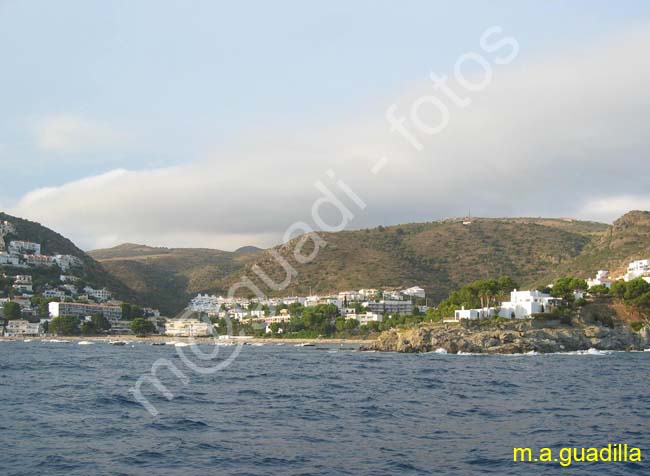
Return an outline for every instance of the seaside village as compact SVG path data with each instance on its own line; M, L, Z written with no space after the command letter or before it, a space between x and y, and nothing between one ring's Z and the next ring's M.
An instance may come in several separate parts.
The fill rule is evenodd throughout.
M0 291L0 332L9 337L47 336L51 321L60 317L75 317L83 324L100 315L109 324L105 332L122 335L132 333L132 319L137 318L151 322L151 332L176 337L211 336L219 320L244 323L261 332L281 334L292 317L291 310L298 306L304 308L321 305L333 305L344 321L354 320L354 327L369 326L381 322L389 316L404 316L426 313L429 308L424 288L417 286L401 289L361 289L357 291L345 291L325 296L298 296L263 299L230 298L200 294L191 300L182 318L162 318L158 309L140 308L115 300L107 289L95 289L82 281L83 262L75 256L58 254L50 256L41 254L41 244L30 242L4 239L16 233L12 223L0 221L0 266L20 271L14 274L0 273L0 279L4 286ZM447 323L495 317L514 319L525 319L539 313L549 313L561 303L560 299L538 290L512 290L510 299L499 306L479 309L459 309L442 321ZM617 280L630 281L640 277L650 283L650 258L630 263L625 275L611 279L607 270L599 270L594 278L587 281L588 287L601 286L609 287ZM45 283L41 276L37 292L32 275L35 269L45 267L61 273L47 273L55 277ZM583 297L578 291L576 298Z

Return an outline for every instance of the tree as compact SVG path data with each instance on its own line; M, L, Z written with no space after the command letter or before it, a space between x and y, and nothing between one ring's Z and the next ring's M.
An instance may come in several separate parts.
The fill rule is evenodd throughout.
M296 302L289 304L288 308L289 312L289 315L293 317L294 316L301 317L305 309L303 305L297 302Z
M122 303L121 307L122 315L121 319L124 320L128 321L132 320L132 308L130 304L126 303Z
M315 331L321 334L327 334L331 333L333 329L332 322L338 314L338 308L332 304L322 304L320 305L308 307L303 310L302 321L305 329Z
M20 305L18 303L9 301L5 303L3 309L3 315L6 320L16 320L22 318L22 313Z
M626 283L622 281L617 281L613 283L610 289L610 293L617 298L622 299L624 298L627 290L627 283Z
M650 292L650 283L647 283L643 278L637 278L627 283L626 289L624 297L626 301L631 301L641 296L646 293Z
M102 315L94 315L92 316L91 317L91 321L96 331L106 331L110 329L111 325L107 318Z
M78 335L80 331L79 327L80 323L78 317L66 316L61 316L52 319L49 326L49 332L58 335Z
M155 327L151 321L141 318L135 318L131 324L131 328L132 332L138 336L143 337L154 332L155 331Z
M83 321L80 326L80 333L83 335L94 335L97 333L97 329L92 321Z
M589 293L595 296L603 296L608 295L610 291L608 287L605 285L602 284L593 286L589 289Z
M564 277L555 281L550 293L554 297L561 298L567 301L574 301L574 293L586 291L588 288L588 284L584 279L572 277Z
M122 320L130 321L137 318L141 318L144 316L143 309L135 305L127 303L123 303L121 306L122 314Z
M345 322L345 329L348 330L353 330L358 329L359 325L359 321L355 319L346 319Z

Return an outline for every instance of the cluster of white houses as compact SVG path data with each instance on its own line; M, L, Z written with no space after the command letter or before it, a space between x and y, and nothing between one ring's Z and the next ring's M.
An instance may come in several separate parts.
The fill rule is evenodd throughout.
M398 290L361 289L357 291L345 291L326 296L293 296L280 298L256 299L234 298L199 294L189 302L188 310L198 314L247 322L270 332L273 325L277 329L292 318L286 307L296 303L306 307L327 304L336 306L342 318L358 320L359 325L367 325L373 322L381 322L385 316L413 314L416 306L421 313L428 309L420 301L426 298L425 290L417 285L410 288ZM60 285L43 290L42 296L58 300L49 303L49 317L36 324L23 319L6 321L4 333L10 336L28 336L42 334L42 322L56 317L71 316L86 319L93 315L102 315L110 321L115 332L129 332L127 323L123 322L121 302L111 300L111 293L104 289L96 290L86 286L83 290L85 294L80 295L75 286L79 278L68 274L59 276ZM536 290L513 290L510 295L510 300L502 302L500 306L480 309L458 309L446 322L487 318L498 316L503 318L524 319L540 313L549 313L561 303L560 299ZM205 336L213 334L213 326L208 320L190 319L166 320L164 332L170 336ZM0 308L8 301L18 302L25 317L32 311L31 299L33 290L32 277L28 274L12 276L15 292L22 294L11 298L0 298ZM628 281L639 278L650 282L650 260L639 260L629 264L626 274L618 279ZM593 279L587 281L589 287L602 285L609 288L614 281L606 270L600 270ZM28 250L37 257L41 246L35 243L11 242L9 247L11 252ZM11 230L11 225L0 221L0 234ZM160 313L153 309L147 310L150 316L159 317ZM76 302L68 302L73 295Z
M22 268L37 267L41 266L46 267L57 265L65 272L74 267L81 267L83 263L80 258L70 255L57 254L52 256L48 255L41 255L41 244L23 241L10 241L8 246L5 250L4 240L0 240L2 246L0 249L0 265L10 266L18 268Z
M521 319L529 318L534 314L551 312L562 301L539 291L519 291L515 290L511 292L510 301L502 302L500 307L494 307L479 309L465 309L455 310L454 317L446 320L448 322L458 321L464 319L472 320L500 316L498 317ZM615 281L623 281L627 282L640 278L650 283L650 259L632 261L628 266L627 271L624 275L615 279L611 278L608 270L599 270L594 278L587 279L587 287L603 286L610 288ZM576 293L577 297L581 297L581 293Z
M467 309L463 308L455 311L454 317L446 320L448 322L458 321L464 319L470 320L497 317L520 319L529 318L534 314L551 312L555 308L561 303L561 299L555 298L548 294L536 290L530 291L523 291L513 290L510 295L510 301L502 302L500 307L491 307L479 309Z

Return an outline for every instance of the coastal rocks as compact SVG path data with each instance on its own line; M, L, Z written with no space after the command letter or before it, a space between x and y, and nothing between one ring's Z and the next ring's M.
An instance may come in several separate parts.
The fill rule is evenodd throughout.
M626 326L620 325L612 328L594 325L571 327L536 328L529 322L515 322L499 325L491 329L476 328L454 325L427 325L416 328L403 330L393 329L382 333L377 340L363 347L362 350L388 351L409 353L416 352L430 352L442 349L449 353L475 353L508 354L534 352L545 353L585 350L592 348L603 350L643 350L650 347L650 330L646 327L639 332L635 332Z

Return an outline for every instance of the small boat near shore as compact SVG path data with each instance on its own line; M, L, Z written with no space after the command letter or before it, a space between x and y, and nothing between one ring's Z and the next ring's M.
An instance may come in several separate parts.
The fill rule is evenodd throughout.
M125 346L126 344L126 342L124 341L109 341L110 346L111 345L120 346Z
M296 344L295 343L294 347L315 347L315 344L307 342L304 343Z

